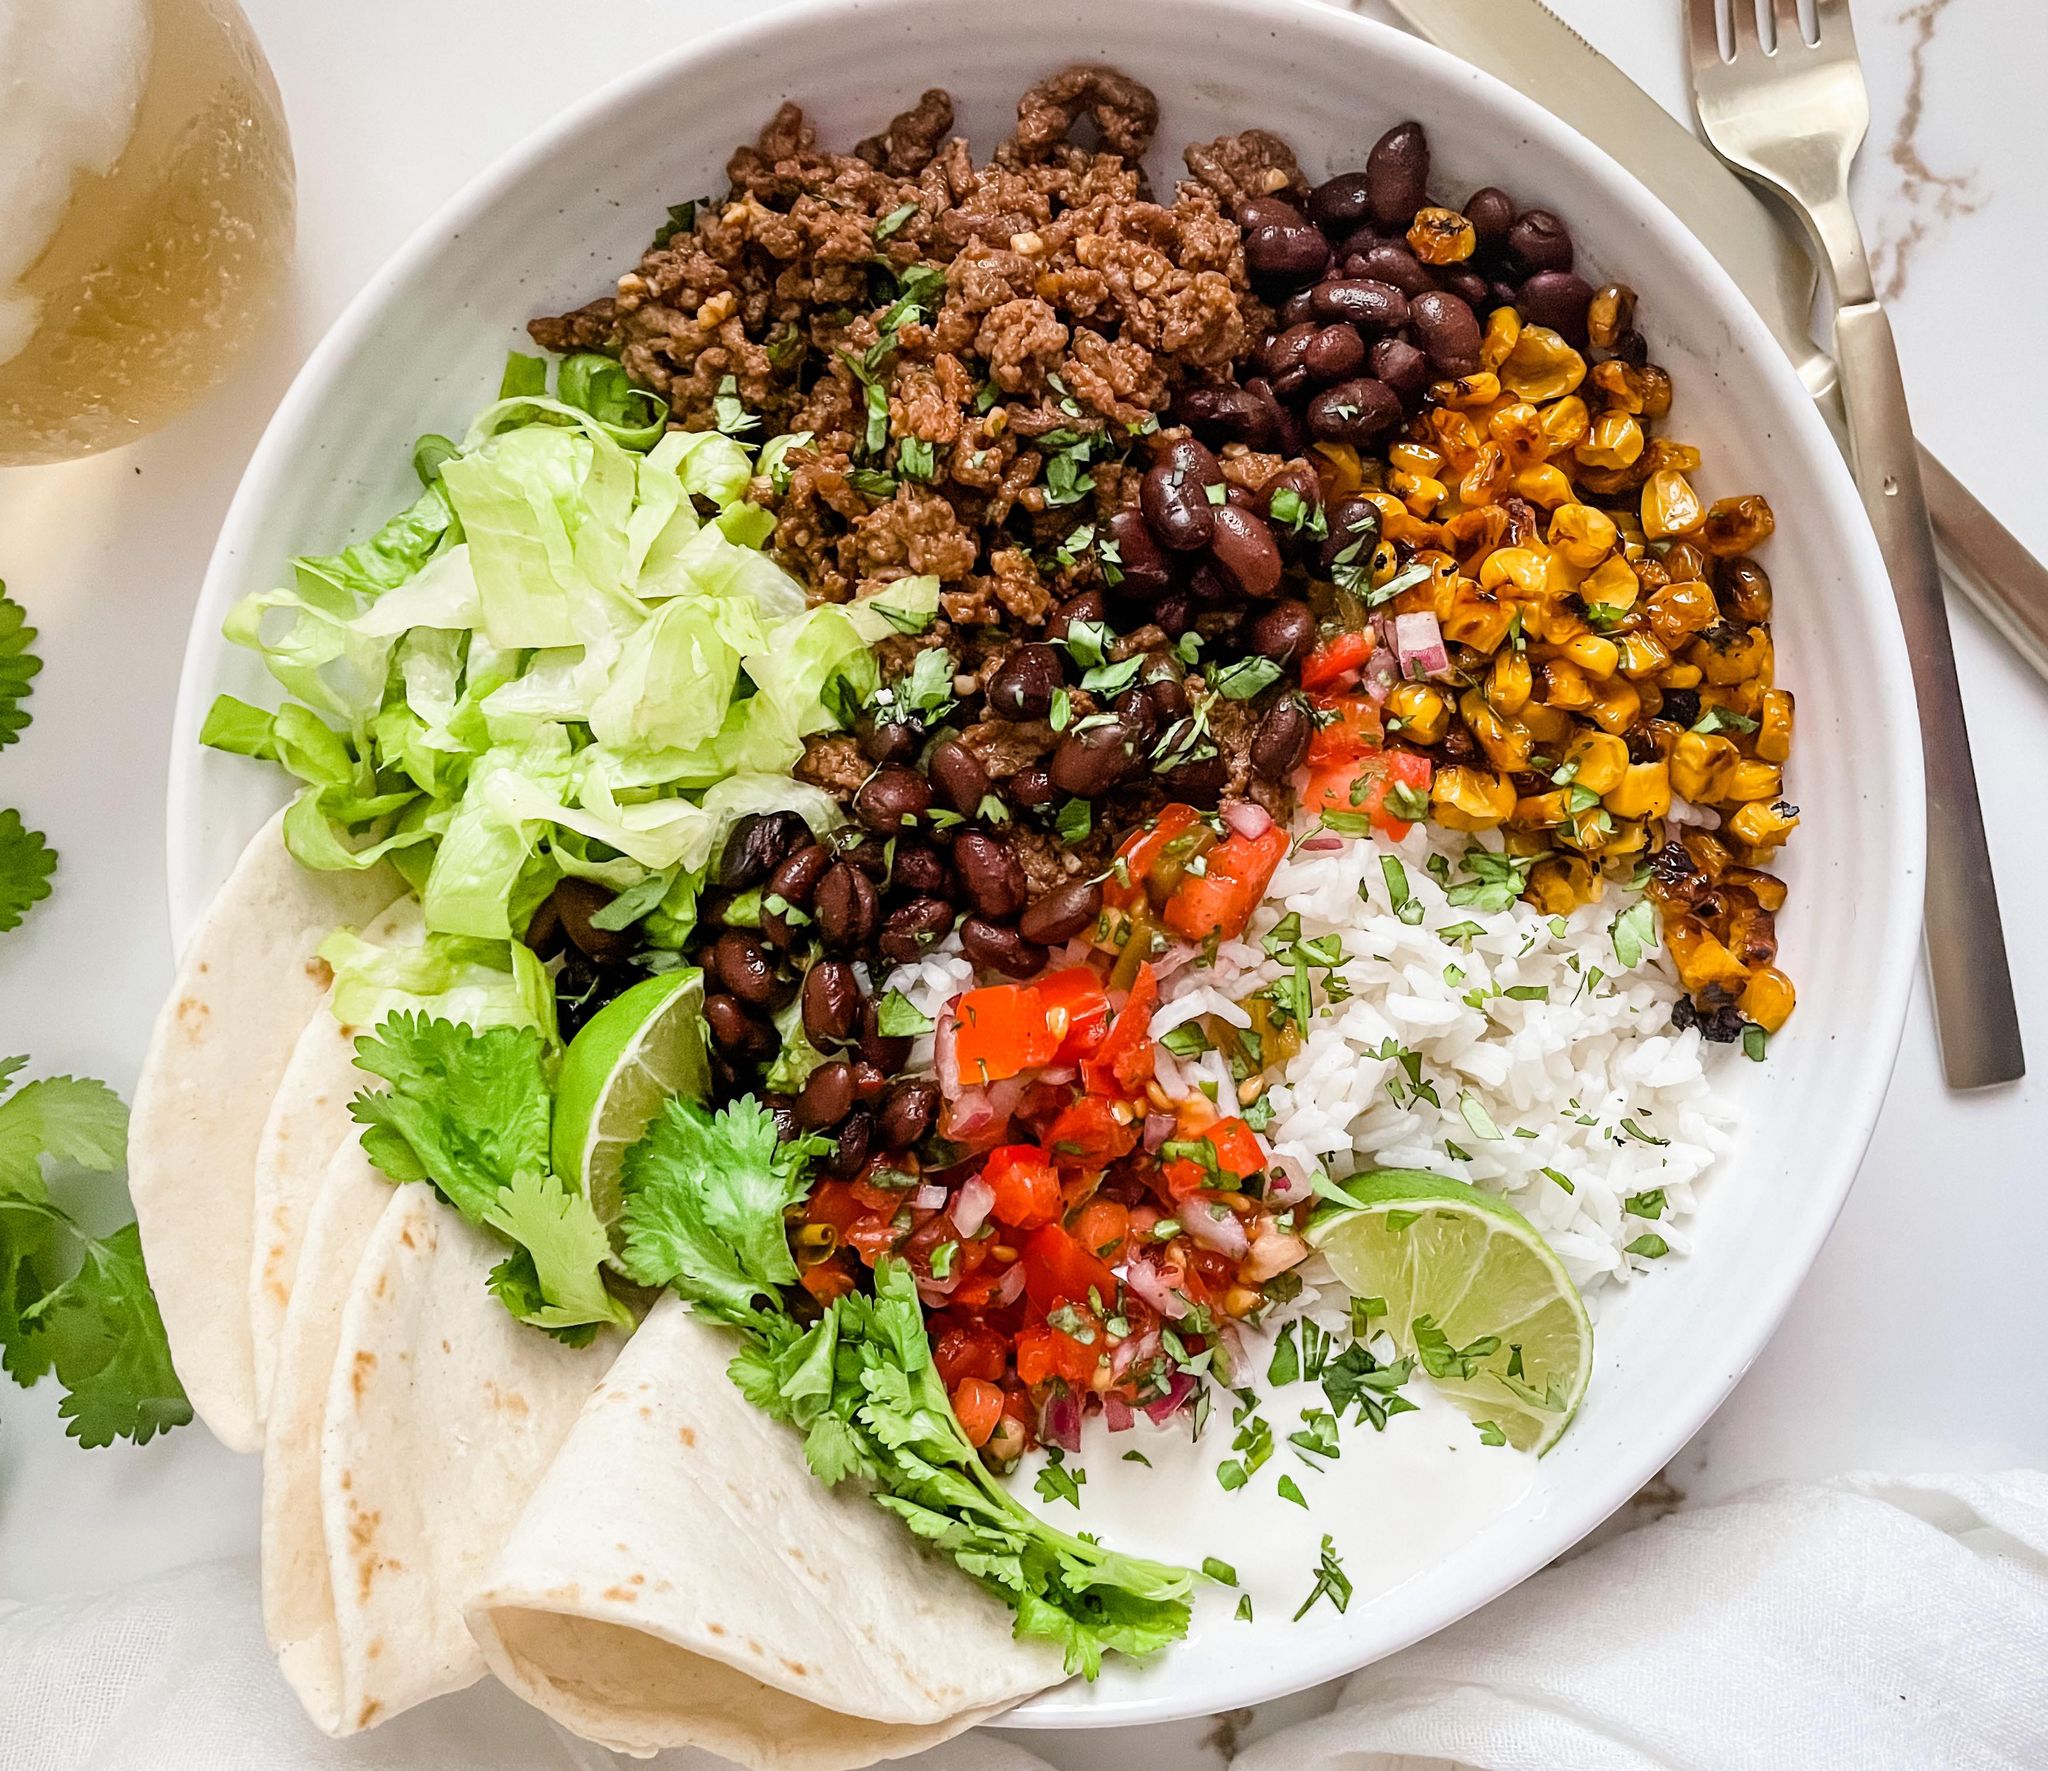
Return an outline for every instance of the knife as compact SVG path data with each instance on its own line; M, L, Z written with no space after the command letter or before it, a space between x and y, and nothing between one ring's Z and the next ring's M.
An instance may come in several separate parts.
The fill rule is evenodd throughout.
M1809 324L1815 287L1813 264L1769 208L1688 129L1538 0L1387 0L1413 31L1503 80L1613 153L1689 227L1744 291L1841 437L1843 424L1835 363L1813 340ZM2043 678L2048 680L2048 567L2041 564L1922 444L1922 475L1944 570L1986 619Z

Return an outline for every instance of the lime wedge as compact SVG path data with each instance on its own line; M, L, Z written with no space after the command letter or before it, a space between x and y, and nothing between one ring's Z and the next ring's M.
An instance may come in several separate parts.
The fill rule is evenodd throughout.
M598 1012L576 1035L565 1052L558 1081L552 1139L556 1173L577 1183L603 1223L615 1226L620 1206L620 1173L624 1154L643 1134L665 1101L676 1094L701 1099L709 1090L709 1070L703 1035L703 982L699 970L682 969L654 976L628 989Z
M1385 1300L1384 1324L1403 1353L1415 1355L1438 1389L1478 1422L1492 1422L1516 1448L1544 1452L1562 1435L1583 1398L1592 1370L1592 1327L1579 1294L1558 1259L1529 1222L1499 1198L1425 1170L1379 1170L1342 1184L1352 1205L1330 1204L1317 1211L1306 1233L1353 1295Z

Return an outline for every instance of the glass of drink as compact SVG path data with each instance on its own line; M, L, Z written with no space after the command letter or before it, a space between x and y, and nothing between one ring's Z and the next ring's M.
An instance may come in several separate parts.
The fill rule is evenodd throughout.
M73 459L133 441L189 408L212 386L276 297L293 240L293 165L280 100L268 67L235 0L0 0L0 467Z

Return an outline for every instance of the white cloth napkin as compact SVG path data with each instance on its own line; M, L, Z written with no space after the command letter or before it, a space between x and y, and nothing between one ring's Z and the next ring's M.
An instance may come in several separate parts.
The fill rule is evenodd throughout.
M1551 1569L1457 1626L1352 1678L1329 1714L1263 1739L1239 1756L1234 1771L1947 1771L2039 1771L2048 1765L2048 1475L2022 1471L1994 1478L1849 1478L1821 1487L1776 1486L1647 1526ZM487 1684L342 1743L317 1734L277 1675L261 1635L253 1567L227 1562L196 1567L108 1595L0 1608L0 1766L7 1771L623 1771L629 1763L576 1740ZM1046 1771L1015 1743L979 1733L906 1763L913 1771ZM709 1755L674 1753L653 1762L659 1771L716 1771ZM1141 1733L1129 1760L1147 1767Z

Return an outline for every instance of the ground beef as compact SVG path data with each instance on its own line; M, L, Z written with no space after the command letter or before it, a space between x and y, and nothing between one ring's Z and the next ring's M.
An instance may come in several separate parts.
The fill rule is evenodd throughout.
M1094 835L1078 844L1070 844L1054 834L1023 827L1009 833L1008 842L1023 868L1030 896L1035 898L1069 879L1088 873L1101 873L1107 865L1111 850L1100 835Z
M1057 739L1050 725L1044 721L1015 722L1004 720L988 720L969 726L962 735L962 741L976 756L993 781L1006 780L1023 769L1043 760L1053 749Z
M1309 186L1287 142L1267 131L1254 128L1204 144L1189 145L1183 156L1190 171L1233 214L1253 197L1279 195L1305 199Z
M806 739L803 756L793 770L795 777L847 801L873 771L873 766L863 754L856 739L842 734L820 732Z
M865 139L855 147L856 156L896 177L914 176L930 164L953 126L954 110L949 93L935 87L924 92L915 107L896 116L883 134Z

